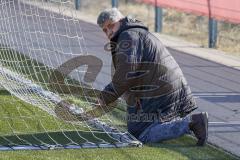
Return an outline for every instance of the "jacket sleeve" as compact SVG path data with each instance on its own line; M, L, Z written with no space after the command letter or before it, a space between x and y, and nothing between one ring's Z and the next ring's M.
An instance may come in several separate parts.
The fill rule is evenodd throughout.
M134 80L130 78L132 77L130 76L134 76L134 72L137 68L138 66L138 62L140 62L142 49L140 42L140 38L137 32L131 31L124 31L126 32L122 32L117 42L117 51L113 58L115 59L115 72L112 79L112 82L106 86L104 90L101 93L101 98L106 105L110 104L116 100L126 91L133 85L134 85Z

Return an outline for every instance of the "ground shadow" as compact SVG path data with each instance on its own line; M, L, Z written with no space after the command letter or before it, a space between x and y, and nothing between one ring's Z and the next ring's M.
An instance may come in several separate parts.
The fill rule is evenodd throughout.
M80 147L87 143L91 142L97 145L105 142L109 142L110 144L114 144L116 141L108 136L104 133L96 132L98 133L90 134L89 132L79 131L67 131L63 132L49 132L33 134L12 135L10 136L0 136L0 146L3 147L7 147L12 148L18 146L47 146L45 147L54 146L62 146L79 145Z
M198 97L206 100L213 103L229 103L227 102L235 103L239 103L240 101L240 93L223 92L203 92L205 93L200 92L197 92L193 94Z
M0 90L0 95L12 95L6 90Z

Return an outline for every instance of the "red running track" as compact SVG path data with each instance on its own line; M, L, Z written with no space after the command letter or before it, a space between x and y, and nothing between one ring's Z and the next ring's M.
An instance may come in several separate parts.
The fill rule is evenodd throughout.
M206 16L220 20L240 24L240 0L137 0L137 1L151 4L165 8L172 8L181 11L198 15L202 15Z

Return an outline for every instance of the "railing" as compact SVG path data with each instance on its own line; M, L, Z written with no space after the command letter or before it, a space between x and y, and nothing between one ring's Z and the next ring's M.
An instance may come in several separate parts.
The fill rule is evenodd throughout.
M228 21L228 22L240 24L240 1L238 0L232 0L230 1L222 0L173 0L138 0L136 1L147 3L157 6L156 8L160 7L167 8L171 8L185 12L197 15L201 15L209 17L209 47L213 49L216 45L217 37L217 21L216 19L223 21ZM157 14L155 22L158 23L162 23L158 20L159 18L157 17L162 15L158 14ZM154 29L157 31L160 30L159 26L158 28Z

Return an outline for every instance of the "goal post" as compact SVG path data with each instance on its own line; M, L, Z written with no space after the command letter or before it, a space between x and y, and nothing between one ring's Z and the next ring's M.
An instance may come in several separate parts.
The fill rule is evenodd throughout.
M49 4L44 0L0 0L0 85L5 89L0 91L0 122L1 126L0 135L0 150L43 149L66 148L85 148L141 146L141 143L126 130L126 106L123 102L116 103L113 111L105 114L101 117L83 121L79 121L76 117L77 114L93 109L94 106L99 105L97 101L99 90L94 88L93 83L104 64L100 59L90 54L86 45L86 42L79 19L74 16L74 10L66 4L72 1L58 1L58 5ZM49 9L44 9L45 5Z

